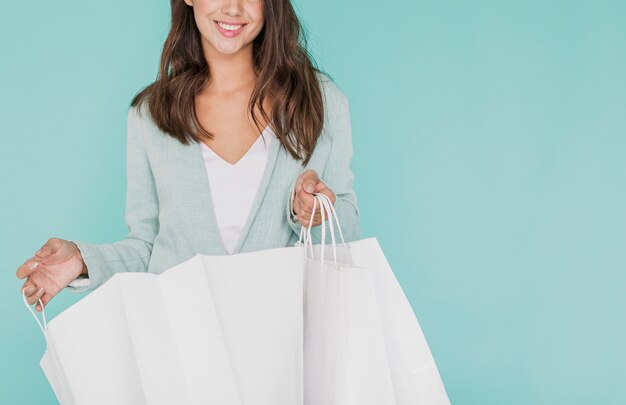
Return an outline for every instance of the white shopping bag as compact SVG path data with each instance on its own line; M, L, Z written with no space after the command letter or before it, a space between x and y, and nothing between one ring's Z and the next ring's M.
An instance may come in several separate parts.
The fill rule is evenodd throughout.
M346 243L339 227L342 244L335 243L333 218L340 224L328 198L320 193L313 201L331 217L328 221L332 244L311 245L310 226L300 236L297 246L226 256L197 255L159 275L144 273L119 273L47 324L44 311L42 328L48 347L40 363L61 405L105 404L336 405L391 405L450 404L429 347L413 311L374 237ZM322 222L322 240L326 241L326 224Z
M328 197L319 193L314 200L314 205L318 204L323 216L326 211L329 215L328 223L332 242L331 246L311 244L310 225L300 238L304 236L306 259L305 278L304 357L304 405L437 405L450 403L432 355L412 308L388 263L376 239L372 238L346 243L338 226L342 244L335 244L333 217L339 227L339 221ZM326 223L322 222L322 241L326 240Z
M101 286L46 324L40 325L47 342L47 348L40 364L61 404L118 405L158 404L293 405L303 403L303 248L288 247L228 256L198 255L158 275L146 273L117 273Z

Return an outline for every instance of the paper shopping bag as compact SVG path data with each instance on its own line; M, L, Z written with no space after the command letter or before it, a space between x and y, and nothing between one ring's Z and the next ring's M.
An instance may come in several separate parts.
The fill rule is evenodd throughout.
M61 404L92 405L182 404L289 405L302 404L303 302L303 248L288 247L228 256L198 255L158 275L145 273L117 273L97 289L46 324L42 328L47 341L47 348L40 364Z
M393 384L389 367L380 317L374 296L375 292L370 268L343 265L338 269L331 265L312 259L307 259L305 278L304 358L305 398L305 405L323 404L334 405L368 405L395 404Z
M314 200L321 212L329 214L328 226L332 241L331 245L311 245L310 226L308 233L303 233L307 256L305 269L304 368L305 404L378 405L394 405L449 404L449 400L431 352L414 312L375 238L369 238L351 242L335 243L333 219L335 219L342 239L339 221L329 199L321 193ZM326 241L326 223L322 222L322 241Z

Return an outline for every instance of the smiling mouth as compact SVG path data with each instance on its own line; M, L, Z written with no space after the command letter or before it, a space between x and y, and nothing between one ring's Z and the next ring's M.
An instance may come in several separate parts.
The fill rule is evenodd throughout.
M214 21L216 25L217 25L224 30L228 31L232 31L234 32L239 30L248 24L229 24L219 21Z

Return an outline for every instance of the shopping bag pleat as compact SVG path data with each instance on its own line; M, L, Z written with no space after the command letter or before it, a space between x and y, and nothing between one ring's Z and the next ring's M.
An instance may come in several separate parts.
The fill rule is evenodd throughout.
M334 272L339 276L343 294L344 323L348 340L346 350L349 358L351 382L353 386L360 387L358 391L359 395L355 404L396 404L395 398L384 338L372 275L372 270L364 267L346 267Z
M379 317L376 310L376 302L372 280L367 268L357 268L345 265L338 269L332 265L322 264L318 260L308 259L306 269L305 298L305 405L323 404L336 405L390 405L395 403L392 384Z
M142 404L146 403L138 367L134 354L134 348L130 335L124 303L120 295L119 279L115 279L95 291L78 305L74 305L49 322L47 327L48 341L48 350L54 350L55 356L48 358L57 363L57 370L61 370L71 391L74 402L79 405L85 404L102 405L115 403L121 405Z
M44 372L54 392L61 404L68 405L75 405L76 403L64 372L60 367L60 363L57 356L54 343L48 343L47 346L46 351L40 361L40 366ZM46 333L46 341L50 342L52 338L47 330Z
M303 254L300 248L281 248L264 251L246 253L233 256L202 256L212 293L215 298L217 314L223 327L225 340L241 395L244 404L275 405L302 404L302 354L303 336L302 332L303 316L302 312Z
M341 345L339 334L334 333L340 326L340 314L337 310L338 295L335 283L328 283L323 271L314 271L310 269L311 262L307 260L307 269L305 273L304 329L304 405L326 404L335 405L338 379L343 373L339 368L344 362L339 359Z
M211 403L241 405L242 401L237 384L229 351L227 347L222 325L218 315L214 296L200 256L196 257L159 276L159 283L164 299L167 303L166 310L175 337L177 353L185 371L185 376L193 404L207 404Z
M431 351L411 305L403 291L388 262L376 238L368 238L350 243L353 258L356 262L367 264L368 268L372 269L372 276L382 328L393 381L397 405L408 405L423 404L444 405L450 403Z
M138 371L146 404L170 404L177 403L190 404L192 401L187 384L188 374L183 367L179 352L179 347L174 335L174 331L167 312L168 305L161 292L159 278L153 275L147 277L140 273L130 273L118 281L120 288L120 295L125 307L125 316L128 327L130 340L133 346L132 352Z

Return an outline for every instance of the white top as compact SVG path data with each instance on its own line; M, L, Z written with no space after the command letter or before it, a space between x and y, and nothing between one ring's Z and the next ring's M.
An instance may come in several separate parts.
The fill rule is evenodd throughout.
M230 164L224 160L203 142L199 143L202 150L202 154L210 186L213 205L219 231L225 247L231 255L234 251L256 196L264 171L271 142L274 135L268 125L255 142L241 159L234 164Z

